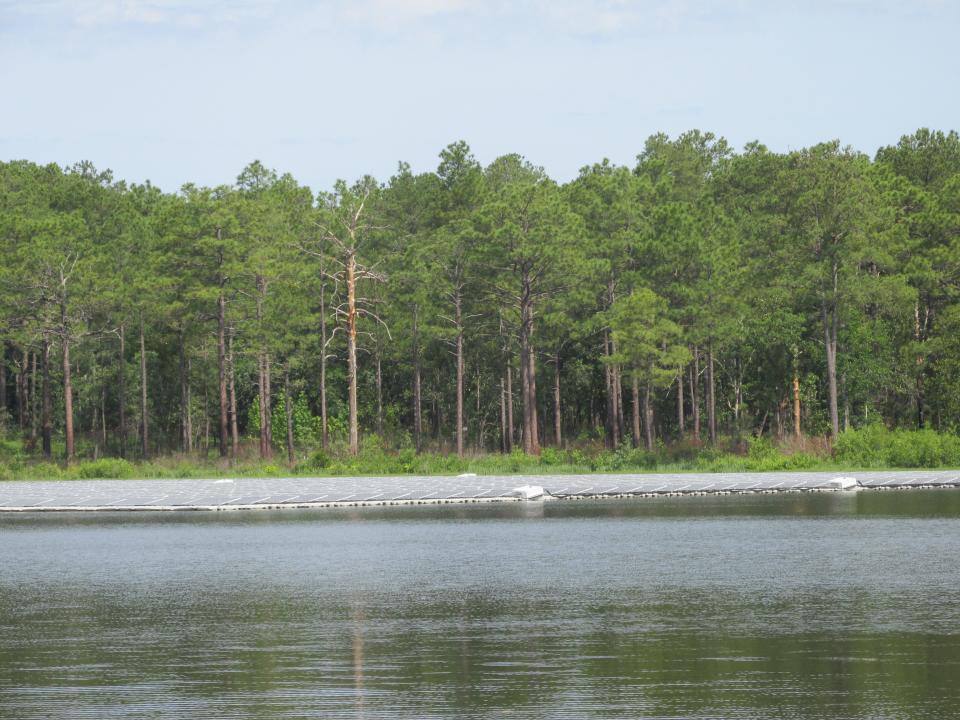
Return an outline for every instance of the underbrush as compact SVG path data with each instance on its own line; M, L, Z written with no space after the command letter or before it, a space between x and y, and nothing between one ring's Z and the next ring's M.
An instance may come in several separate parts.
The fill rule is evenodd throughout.
M872 424L858 430L849 430L841 434L835 446L835 456L838 462L863 467L880 468L885 467L916 468L960 467L960 437L950 433L938 433L929 429L911 431L903 430L890 430L881 424Z
M591 445L568 449L544 447L540 456L528 456L518 449L509 454L475 453L460 457L448 453L430 452L416 453L412 448L386 449L377 437L367 436L361 453L353 457L342 448L304 450L294 466L287 465L285 455L279 452L270 460L259 460L254 449L244 447L238 459L223 459L193 454L174 454L138 462L114 458L82 459L67 465L42 460L24 450L19 440L0 440L0 480L42 479L276 477L305 476L416 475L420 476L471 473L484 475L603 473L764 472L848 469L960 467L960 436L927 430L913 431L887 429L880 424L842 433L831 454L822 439L776 444L765 438L738 439L726 437L713 448L689 441L657 446L653 451L622 446L614 451Z

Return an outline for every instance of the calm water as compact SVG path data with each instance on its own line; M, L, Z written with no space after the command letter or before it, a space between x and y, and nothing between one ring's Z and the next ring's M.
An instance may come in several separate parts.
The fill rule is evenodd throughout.
M0 718L214 717L219 718L946 718L960 715L960 490L703 498L267 513L0 517Z

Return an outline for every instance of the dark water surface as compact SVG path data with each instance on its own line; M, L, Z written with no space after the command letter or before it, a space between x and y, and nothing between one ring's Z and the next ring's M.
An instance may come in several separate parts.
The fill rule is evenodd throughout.
M282 512L25 516L0 516L0 718L214 717L219 718L944 718L960 716L960 498L957 490L778 495Z

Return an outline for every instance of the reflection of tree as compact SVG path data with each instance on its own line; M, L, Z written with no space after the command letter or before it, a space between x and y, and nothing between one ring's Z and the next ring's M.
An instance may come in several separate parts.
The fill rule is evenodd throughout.
M362 604L354 598L351 609L352 627L352 663L355 694L355 708L359 718L364 718L364 699L365 695L364 684L364 628L366 617Z

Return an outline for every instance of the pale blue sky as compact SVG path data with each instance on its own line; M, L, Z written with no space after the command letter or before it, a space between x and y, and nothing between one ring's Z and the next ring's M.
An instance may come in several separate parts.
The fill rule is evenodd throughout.
M450 141L466 139L484 164L506 152L521 152L561 182L572 178L581 166L606 158L631 164L649 134L699 128L725 136L736 148L755 138L780 151L834 138L870 153L922 125L947 130L959 127L960 3L952 0L852 0L783 2L755 0L486 0L0 0L0 158L68 163L87 158L131 181L150 180L171 191L188 181L211 185L231 181L254 157L320 190L367 172L386 180L402 159L418 170L435 169L437 152Z

